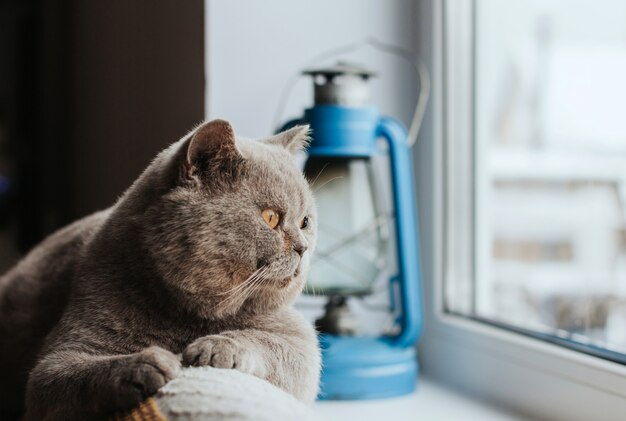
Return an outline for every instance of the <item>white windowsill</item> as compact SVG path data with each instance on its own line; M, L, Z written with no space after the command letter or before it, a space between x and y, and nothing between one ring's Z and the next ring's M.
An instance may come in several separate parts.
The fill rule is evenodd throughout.
M420 378L417 392L404 397L378 400L352 401L329 401L319 402L314 406L315 411L322 419L330 421L358 420L363 421L374 421L378 420L391 421L441 420L452 421L480 420L485 421L517 421L526 419L515 415L460 394L447 387L428 379Z

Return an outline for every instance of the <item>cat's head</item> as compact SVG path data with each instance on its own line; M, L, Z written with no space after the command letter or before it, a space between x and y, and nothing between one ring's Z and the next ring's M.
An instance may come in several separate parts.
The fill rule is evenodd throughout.
M314 200L309 185L296 164L295 154L306 146L308 139L308 126L299 126L264 140L249 140L236 137L230 124L222 120L215 120L201 125L169 153L167 166L174 184L149 205L143 214L143 242L168 288L185 306L207 318L221 318L234 315L240 311L261 312L271 310L294 300L303 287L316 239L317 218Z

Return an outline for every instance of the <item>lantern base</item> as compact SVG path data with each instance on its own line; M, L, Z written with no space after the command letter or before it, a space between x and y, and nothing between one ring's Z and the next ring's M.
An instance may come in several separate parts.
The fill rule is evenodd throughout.
M323 367L321 379L321 391L317 399L324 400L359 400L384 398L408 394L415 390L418 373L418 366L415 347L397 347L384 338L345 337L323 334L319 336L322 349L322 361Z

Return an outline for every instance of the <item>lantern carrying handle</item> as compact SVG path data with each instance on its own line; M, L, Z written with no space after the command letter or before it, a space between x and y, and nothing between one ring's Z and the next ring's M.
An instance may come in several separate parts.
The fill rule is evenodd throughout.
M399 46L383 42L374 37L368 37L358 42L341 46L327 50L315 56L306 62L303 68L307 68L313 65L317 65L321 61L347 54L355 51L363 47L368 46L380 51L405 59L413 68L419 84L419 93L408 134L406 137L409 148L413 147L417 139L425 113L427 104L429 100L431 88L431 84L430 75L427 67L417 54L412 51ZM276 110L273 123L273 128L278 127L287 104L290 95L302 72L299 71L292 75L283 88L280 97Z
M416 212L415 195L413 189L413 177L410 148L406 141L407 134L406 130L401 123L391 117L381 117L376 128L376 137L381 137L387 141L389 149L392 177L393 200L396 213L396 232L399 252L398 257L402 312L401 321L401 332L390 340L395 344L402 346L412 346L420 336L423 324L421 288L419 233Z

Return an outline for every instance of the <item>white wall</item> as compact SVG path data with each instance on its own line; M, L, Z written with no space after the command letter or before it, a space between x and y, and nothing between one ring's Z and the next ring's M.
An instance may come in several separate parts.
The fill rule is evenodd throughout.
M207 77L206 108L207 118L224 118L230 120L240 135L258 137L270 134L274 130L273 123L280 95L288 80L313 58L329 49L359 41L369 36L374 36L382 41L413 49L416 44L416 4L410 0L284 0L244 1L206 0L206 57ZM408 125L415 105L417 84L410 65L402 59L375 50L370 47L365 47L345 58L364 64L380 73L380 77L373 81L373 102L386 114L399 118ZM296 84L281 120L301 115L303 110L312 103L312 93L309 79L303 77ZM333 64L338 59L331 59L319 64Z

